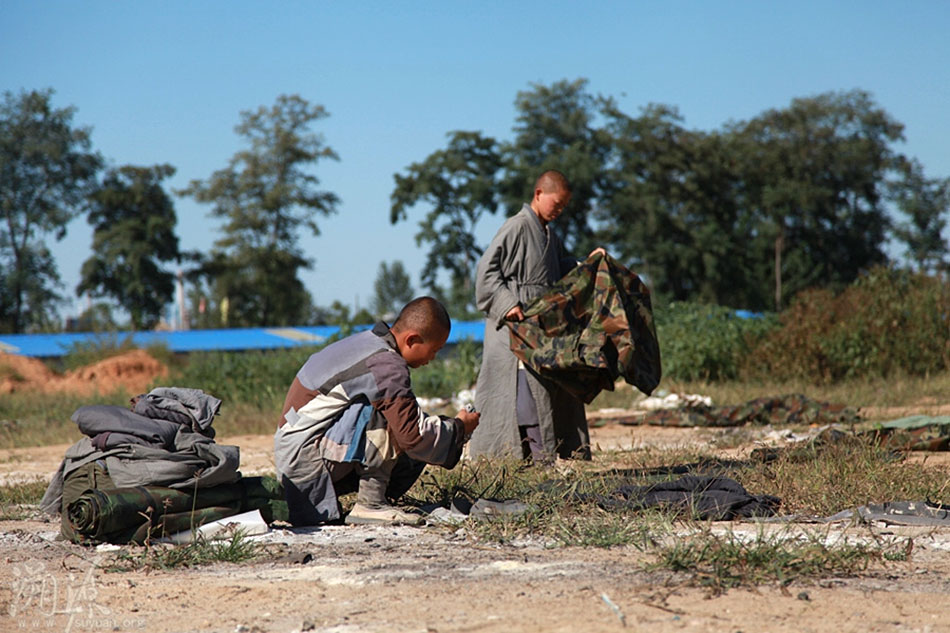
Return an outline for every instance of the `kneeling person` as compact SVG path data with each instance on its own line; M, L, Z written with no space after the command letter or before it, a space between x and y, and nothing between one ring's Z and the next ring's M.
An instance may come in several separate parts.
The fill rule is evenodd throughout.
M421 517L392 507L388 501L398 499L410 488L427 463L452 468L458 462L466 438L478 424L478 414L460 410L455 418L429 415L421 411L411 388L409 369L426 365L446 343L451 324L445 307L432 297L419 297L405 306L391 328L381 321L374 328L342 339L313 354L298 372L285 399L283 415L275 436L275 462L290 510L290 521L295 525L309 525L338 520L342 514L337 495L357 491L357 502L345 521L349 523L418 523Z

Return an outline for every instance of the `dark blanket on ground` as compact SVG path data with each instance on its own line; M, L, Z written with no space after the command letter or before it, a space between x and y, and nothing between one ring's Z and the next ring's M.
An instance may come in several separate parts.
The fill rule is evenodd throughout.
M67 505L63 514L62 530L64 537L76 542L91 544L104 542L117 543L143 543L150 538L155 538L198 527L206 523L244 512L259 509L265 521L270 523L276 520L288 521L287 506L278 482L271 477L245 477L235 483L194 490L184 490L155 486L107 489L89 489Z
M677 408L654 411L642 416L621 418L618 423L632 425L650 425L684 427L698 426L713 427L728 427L752 424L764 425L768 424L781 425L800 424L805 425L848 424L861 421L857 411L842 404L828 403L815 400L801 394L790 394L781 396L766 397L731 406L712 406L701 404L689 405Z
M553 381L585 403L590 403L601 390L613 390L615 381L621 377L648 395L655 389L661 378L660 351L656 336L649 291L638 276L625 268L609 256L595 255L579 265L561 279L549 291L524 308L525 318L522 322L506 322L511 332L511 351L527 366L544 377Z
M780 498L768 495L751 495L735 480L723 477L685 476L675 480L645 486L623 485L606 495L586 498L595 498L600 506L606 509L622 509L641 510L650 508L671 509L700 520L730 520L738 518L763 517L773 516L780 505Z

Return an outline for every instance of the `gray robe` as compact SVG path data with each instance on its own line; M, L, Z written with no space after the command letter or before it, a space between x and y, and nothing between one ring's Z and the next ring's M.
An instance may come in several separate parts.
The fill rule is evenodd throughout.
M505 314L517 305L526 306L576 265L578 260L563 256L563 246L553 231L545 228L527 204L519 212L504 223L479 261L476 278L476 303L479 309L487 313L482 362L476 389L476 408L481 413L480 422L471 439L470 452L471 456L522 457L521 443L516 412L518 360L510 350L509 330L505 323ZM589 457L589 436L583 403L563 390L528 371L528 382L537 410L545 453L569 457L579 450Z

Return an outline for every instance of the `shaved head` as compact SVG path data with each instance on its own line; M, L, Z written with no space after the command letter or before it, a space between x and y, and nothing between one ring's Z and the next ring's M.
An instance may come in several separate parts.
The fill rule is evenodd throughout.
M535 184L535 190L539 189L545 193L565 192L570 193L571 189L566 177L562 172L555 170L548 170L541 174L538 178Z
M451 328L451 323L449 315L445 307L437 300L428 296L424 296L414 299L404 306L391 329L396 332L414 331L427 340L432 340L448 335Z

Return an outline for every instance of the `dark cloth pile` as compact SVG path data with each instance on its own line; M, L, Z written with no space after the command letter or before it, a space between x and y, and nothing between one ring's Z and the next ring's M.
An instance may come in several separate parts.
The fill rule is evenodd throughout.
M738 405L728 406L711 406L700 403L669 409L653 411L643 416L624 418L617 421L622 424L685 427L699 426L716 427L729 427L758 424L788 425L792 424L815 425L856 423L861 420L856 410L841 404L821 402L800 394L790 394L779 396L759 398Z
M158 486L104 489L87 489L65 507L62 526L64 536L75 542L91 544L104 542L144 544L149 538L156 538L195 528L206 523L256 509L267 523L288 520L287 506L278 482L274 478L245 477L234 483L189 491Z
M780 498L768 495L751 495L735 480L723 477L685 476L678 479L644 486L622 485L606 495L585 496L584 499L594 498L600 507L607 509L627 509L639 511L651 508L669 509L699 520L731 520L739 518L768 517L775 514L780 504Z
M510 346L513 353L527 366L543 377L551 380L587 404L602 390L613 390L615 381L621 377L648 395L659 383L661 376L660 350L656 335L649 290L636 275L608 256L596 255L580 264L555 284L550 290L526 307L524 321L506 322L511 331Z

